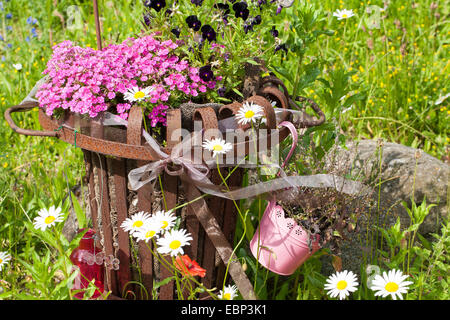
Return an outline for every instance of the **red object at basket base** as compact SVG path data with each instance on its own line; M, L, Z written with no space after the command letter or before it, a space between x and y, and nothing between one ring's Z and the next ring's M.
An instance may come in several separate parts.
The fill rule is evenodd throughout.
M102 252L96 247L94 239L95 233L94 229L88 229L88 230L80 241L79 246L70 254L70 259L76 268L79 268L79 273L75 279L72 289L73 291L78 290L83 290L76 293L74 297L78 299L83 299L85 293L83 289L88 288L90 281L94 280L94 284L97 288L91 298L91 299L95 299L102 295L104 291L104 270L105 272L103 261L100 264L96 263L95 255ZM83 228L80 232L85 230Z

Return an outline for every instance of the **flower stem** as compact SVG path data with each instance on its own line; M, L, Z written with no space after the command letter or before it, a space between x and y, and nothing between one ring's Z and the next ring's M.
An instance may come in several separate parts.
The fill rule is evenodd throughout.
M244 218L240 209L239 206L233 198L232 200L235 206L242 221L243 229L243 234L241 238L235 247L232 252L229 260L227 264L223 282L223 287L225 287L227 277L229 269L230 263L231 265L232 258L235 253L236 249L239 247L243 240L246 234L246 214ZM218 173L224 184L227 190L230 191L230 190L220 170L219 160L218 156L216 156L217 168Z
M69 278L69 274L67 272L67 267L66 260L67 258L70 262L70 258L67 255L65 250L63 250L62 244L60 240L61 233L59 232L55 226L52 226L53 230L56 236L56 239L57 249L59 252L59 253L63 258L63 267L62 269L65 279L67 279ZM69 296L70 300L73 300L72 292L69 288Z

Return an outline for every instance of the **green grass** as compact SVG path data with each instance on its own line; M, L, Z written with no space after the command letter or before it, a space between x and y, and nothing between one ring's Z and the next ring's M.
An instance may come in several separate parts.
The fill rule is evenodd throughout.
M307 46L300 67L296 55L292 52L276 64L292 75L299 69L300 94L315 99L324 110L328 119L338 118L343 131L350 138L380 138L418 148L440 159L448 155L450 107L448 99L437 106L436 101L449 92L449 28L448 21L449 7L442 1L392 1L386 11L380 13L379 28L369 29L366 23L372 18L365 10L369 5L383 6L383 1L309 1L297 1L294 7L284 11L298 15L303 6L312 5L319 16L314 28L334 30L333 35L321 35ZM80 182L84 171L82 151L52 138L27 137L13 133L2 116L7 107L20 103L39 79L52 52L51 46L68 38L81 46L97 46L91 1L56 1L34 1L15 0L10 2L2 1L5 10L0 12L0 34L4 39L0 44L0 251L8 251L13 258L11 263L0 272L4 293L0 293L0 297L11 299L29 298L25 293L38 295L34 290L23 288L35 275L17 261L33 262L31 251L44 257L48 252L46 244L27 229L26 224L32 221L40 208L61 202L71 187ZM290 278L286 280L255 266L251 256L240 249L239 256L246 261L260 294L270 299L327 299L322 287L325 276L316 271L321 268L319 257L312 258ZM411 267L421 282L409 298L426 300L427 296L436 299L448 299L448 286L436 280L440 274L445 274L445 256L448 245L448 222L433 242L411 247L407 254L414 253L417 258ZM140 31L141 1L99 1L103 27L102 35L104 44L118 42ZM21 127L39 130L37 110L23 114L17 114L13 117ZM332 14L338 8L353 9L357 16L339 22ZM74 19L72 28L67 28L67 10L72 5L78 6L80 20ZM272 21L281 31L289 26L288 16L284 12ZM342 95L358 97L344 106L338 102ZM26 21L30 15L39 22L32 27ZM374 298L360 289L359 299ZM19 72L12 66L20 62L23 67ZM32 37L31 27L36 28L37 38ZM433 252L438 249L444 254L438 257ZM431 3L437 3L437 9L430 9ZM11 19L6 18L7 13L13 14ZM294 81L287 86L292 90ZM384 230L388 234L396 230ZM400 243L392 243L396 249ZM292 288L286 283L295 283Z
M446 17L449 9L443 2L427 1L414 2L410 1L393 1L380 15L378 20L374 18L374 13L367 13L366 9L371 6L383 7L383 1L321 1L320 4L314 1L305 1L315 5L326 17L321 26L336 32L332 37L324 36L311 47L306 54L310 59L316 58L323 59L324 71L322 77L329 79L332 72L338 69L356 73L350 76L350 94L363 94L365 98L355 103L343 116L342 126L346 133L356 138L380 138L414 147L420 148L439 159L449 151L445 149L450 140L448 135L450 111L448 107L448 100L438 105L434 103L449 92L449 71L448 38L450 30ZM303 93L316 100L326 109L328 117L333 114L322 97L325 89L316 82ZM345 20L338 21L332 14L336 9L353 9L355 16ZM379 27L369 29L367 21L378 21ZM438 3L438 9L430 10L431 3Z

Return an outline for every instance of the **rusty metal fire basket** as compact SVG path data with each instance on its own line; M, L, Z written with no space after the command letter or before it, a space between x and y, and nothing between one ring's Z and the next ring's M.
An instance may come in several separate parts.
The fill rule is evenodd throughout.
M133 291L139 299L155 298L168 300L175 299L180 295L172 280L156 289L153 284L173 275L172 271L159 264L143 241L137 243L119 227L128 216L140 211L151 213L157 210L171 210L181 203L191 202L186 206L176 210L176 215L181 218L181 222L193 238L190 246L186 248L186 254L207 270L206 276L200 280L206 288L222 288L226 270L237 286L244 299L256 299L252 286L233 251L232 247L237 219L237 212L233 201L213 196L204 197L194 184L163 171L160 186L148 184L133 192L128 185L128 172L158 159L143 139L143 113L141 108L136 106L130 109L127 128L111 128L68 112L59 120L49 116L39 107L39 121L44 131L29 130L18 127L11 116L14 112L29 111L38 106L37 102L28 102L6 109L5 118L12 129L19 134L54 137L83 149L89 193L89 204L93 227L101 237L100 242L106 256L112 256L119 261L118 268L106 267L105 290L111 291L111 297L123 298L128 290ZM276 115L270 101L275 101L279 108L299 107L296 102L308 101L318 117L311 117L305 113L301 122L297 123L297 127L309 127L321 124L325 119L323 112L313 101L302 97L290 98L283 83L274 76L261 79L246 99L263 106L268 128L277 129ZM192 121L201 121L204 129L219 129L219 121L234 116L242 104L235 102L218 108L208 106L195 109L192 115ZM167 112L166 146L160 148L169 155L173 147L180 142L172 140L174 130L182 128L182 110L174 109ZM243 168L238 167L227 181L230 187L242 186ZM217 170L210 170L210 180L219 186L221 180ZM277 137L281 143L290 133L287 128L281 128ZM281 120L290 120L291 114L286 112L281 115ZM100 30L97 24L97 36L99 49L101 49ZM206 298L208 294L202 293L198 298ZM248 140L244 147L248 153ZM95 13L98 18L97 8Z

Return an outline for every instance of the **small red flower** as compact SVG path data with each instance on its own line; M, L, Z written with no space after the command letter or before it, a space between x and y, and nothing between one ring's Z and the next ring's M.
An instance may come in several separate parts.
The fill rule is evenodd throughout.
M194 260L192 260L186 255L182 255L184 256L178 256L176 259L176 268L181 271L184 275L196 276L205 277L206 273L206 270L200 267L198 263Z

